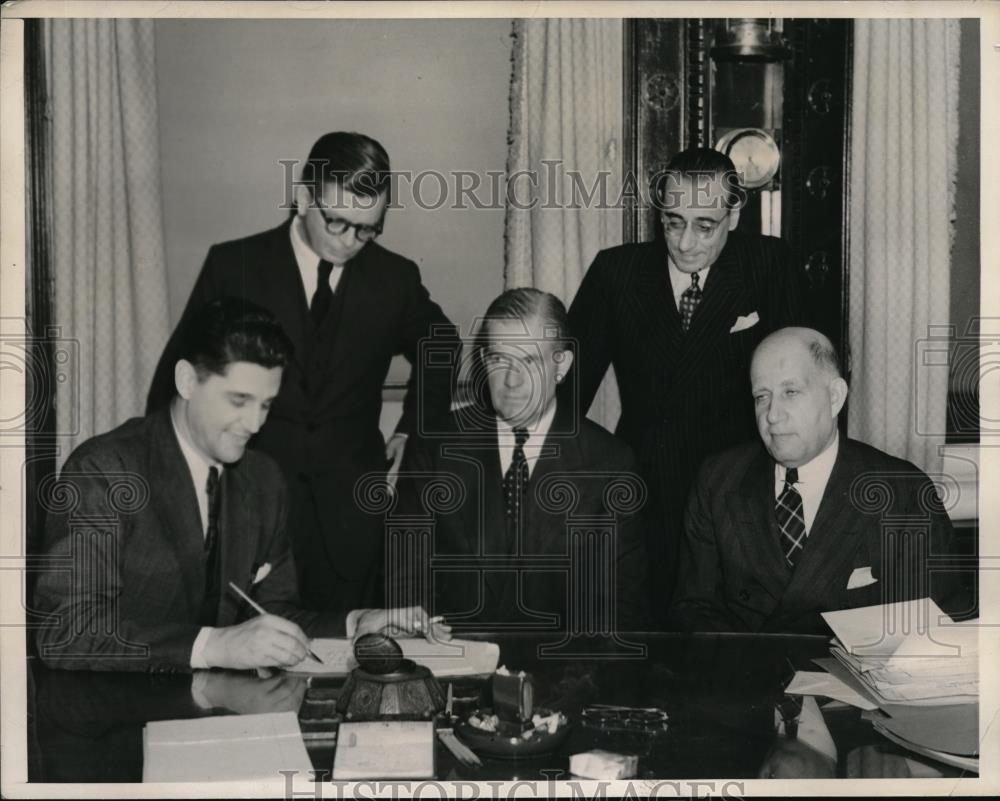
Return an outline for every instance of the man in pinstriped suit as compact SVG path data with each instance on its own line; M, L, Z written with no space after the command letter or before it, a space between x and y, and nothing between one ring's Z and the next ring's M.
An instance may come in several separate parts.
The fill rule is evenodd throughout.
M749 361L754 348L768 332L805 320L805 297L801 272L791 264L789 249L777 238L737 234L742 192L733 163L723 154L708 148L693 148L677 154L668 165L655 193L664 233L654 241L619 246L598 253L570 307L570 327L577 333L580 407L587 410L610 364L614 367L623 409L616 433L633 446L649 492L645 514L650 586L672 587L683 523L683 511L695 472L704 456L756 436L753 411L749 400ZM654 625L664 626L665 597L650 593L649 604Z

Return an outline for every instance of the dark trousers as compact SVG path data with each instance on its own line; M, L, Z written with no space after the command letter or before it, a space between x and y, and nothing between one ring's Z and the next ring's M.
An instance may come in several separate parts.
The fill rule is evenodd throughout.
M301 599L305 608L326 611L347 611L358 608L382 607L381 566L383 527L381 521L373 516L349 513L356 510L340 509L336 515L318 495L325 490L317 481L303 474L289 480L289 510L288 525L295 559ZM365 557L344 556L358 550L343 547L342 539L349 537L364 538L379 545L368 549Z

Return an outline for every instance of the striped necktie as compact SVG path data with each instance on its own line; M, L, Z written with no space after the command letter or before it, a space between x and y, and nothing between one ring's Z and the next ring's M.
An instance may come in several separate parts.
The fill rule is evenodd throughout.
M784 488L776 500L775 513L781 534L781 541L786 560L793 567L803 548L808 535L806 529L804 519L802 497L794 485L798 482L797 468L790 468L786 470Z

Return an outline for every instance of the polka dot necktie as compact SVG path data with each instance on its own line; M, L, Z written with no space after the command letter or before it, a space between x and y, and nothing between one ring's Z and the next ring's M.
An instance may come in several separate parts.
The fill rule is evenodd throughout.
M786 471L784 487L781 493L776 500L775 513L781 534L781 540L786 560L793 567L803 548L808 535L805 526L803 511L803 502L800 494L794 485L798 482L797 468L790 468Z
M679 308L681 319L681 324L682 330L686 333L689 328L695 311L702 298L702 290L699 285L699 274L696 272L691 274L691 284L681 295Z
M521 428L514 428L515 444L511 463L503 478L503 486L507 515L510 520L518 520L520 513L520 507L523 499L524 489L527 483L529 475L527 462L523 447L528 438L528 430Z

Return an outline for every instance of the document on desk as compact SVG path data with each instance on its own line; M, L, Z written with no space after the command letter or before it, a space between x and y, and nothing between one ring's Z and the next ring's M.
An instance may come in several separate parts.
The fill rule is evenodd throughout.
M859 659L890 659L907 639L912 639L908 647L915 649L909 652L924 656L953 656L957 650L948 642L948 633L960 627L969 632L968 627L954 625L930 597L903 602L827 612L821 614L847 653ZM965 641L971 636L966 634Z
M816 671L797 671L792 680L785 689L785 694L800 695L821 696L835 699L862 709L871 710L878 708L876 704L839 679L828 673Z
M399 638L398 642L405 657L429 668L437 678L492 674L495 670L499 660L499 646L495 643L455 639L445 642L431 642L422 638ZM288 670L291 672L318 674L347 674L358 665L354 658L352 640L344 638L319 638L311 641L311 647L322 660L322 665L309 658Z
M233 781L249 779L280 779L283 771L299 771L303 776L311 777L312 764L304 745L296 714L292 712L245 715L229 715L183 720L171 720L146 723L143 734L143 782L216 781Z
M434 778L435 725L433 721L372 721L368 722L345 722L340 724L333 768L334 781L374 778L413 779Z
M888 703L928 705L974 703L978 700L978 621L954 624L930 598L911 601L824 613L823 616L836 635L831 652L848 672L865 684L881 705Z

